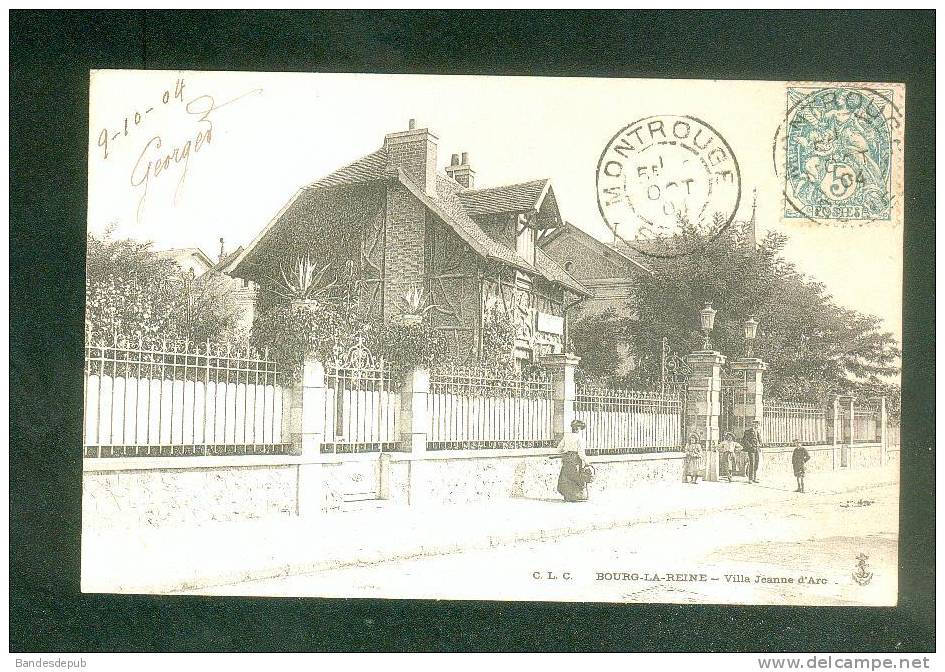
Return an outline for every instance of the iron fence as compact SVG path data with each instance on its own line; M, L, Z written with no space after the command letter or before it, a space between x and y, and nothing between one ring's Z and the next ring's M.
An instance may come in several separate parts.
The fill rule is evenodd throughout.
M682 443L684 403L681 394L598 388L580 388L575 396L575 417L585 422L588 455L659 452L679 449Z
M351 366L336 362L325 367L325 438L321 449L323 453L345 453L390 452L402 450L398 425L401 399L399 390L395 388L389 367L382 360L376 363L368 360Z
M809 445L826 443L828 439L828 426L826 409L816 404L793 402L783 402L775 400L766 400L764 404L764 412L762 420L762 437L767 445L789 445L798 440Z
M863 403L854 405L852 420L852 430L851 443L871 443L881 441L881 428L880 413L879 409L868 403Z
M283 380L276 363L251 351L237 351L211 344L174 343L162 342L158 348L139 341L136 347L116 340L112 345L87 345L85 349L84 399L84 456L89 457L114 457L258 454L285 454L291 452L291 444L283 440Z
M455 368L437 370L431 376L428 397L428 450L465 449L505 449L549 447L554 443L552 384L550 378L539 374L505 377L475 368Z

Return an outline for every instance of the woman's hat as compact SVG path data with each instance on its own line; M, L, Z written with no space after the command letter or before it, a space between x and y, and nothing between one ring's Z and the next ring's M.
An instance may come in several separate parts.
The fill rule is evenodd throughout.
M579 419L574 419L571 423L571 430L579 429L583 429L586 427L586 423Z

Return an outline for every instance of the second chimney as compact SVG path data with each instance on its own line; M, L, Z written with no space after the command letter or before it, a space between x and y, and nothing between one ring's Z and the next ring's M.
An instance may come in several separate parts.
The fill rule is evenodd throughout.
M472 170L469 164L468 152L463 152L461 160L457 154L452 155L450 164L446 169L447 175L465 188L470 189L474 188L475 171Z

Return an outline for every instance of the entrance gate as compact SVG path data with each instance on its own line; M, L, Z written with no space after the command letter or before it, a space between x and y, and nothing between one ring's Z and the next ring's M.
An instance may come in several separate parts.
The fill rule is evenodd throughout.
M687 403L689 378L692 372L691 368L686 361L670 350L667 337L663 337L661 345L661 369L660 392L664 394L673 394L678 396L680 400L679 410L680 416L679 424L680 432L679 443L681 444L687 441Z
M733 371L727 368L723 368L721 376L721 383L719 429L719 441L723 440L726 433L731 431L736 441L740 442L746 428L746 418L744 413L739 414L738 409L739 404L743 406L748 403L747 384L747 374L743 371ZM746 475L746 457L744 453L737 453L735 457L734 473L738 475Z
M720 416L719 420L720 440L724 438L725 432L731 432L738 441L746 429L745 414L739 415L736 407L747 404L747 381L745 372L723 369L721 380Z

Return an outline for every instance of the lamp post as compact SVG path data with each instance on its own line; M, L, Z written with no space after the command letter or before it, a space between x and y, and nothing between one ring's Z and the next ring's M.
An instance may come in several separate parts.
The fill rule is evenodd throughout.
M710 302L706 302L704 308L700 311L701 327L704 337L704 350L709 351L711 346L709 334L714 329L714 321L717 311L713 309Z
M746 358L753 358L753 344L757 334L758 321L754 317L753 315L749 315L743 325L744 335L746 343L745 348L745 354Z

